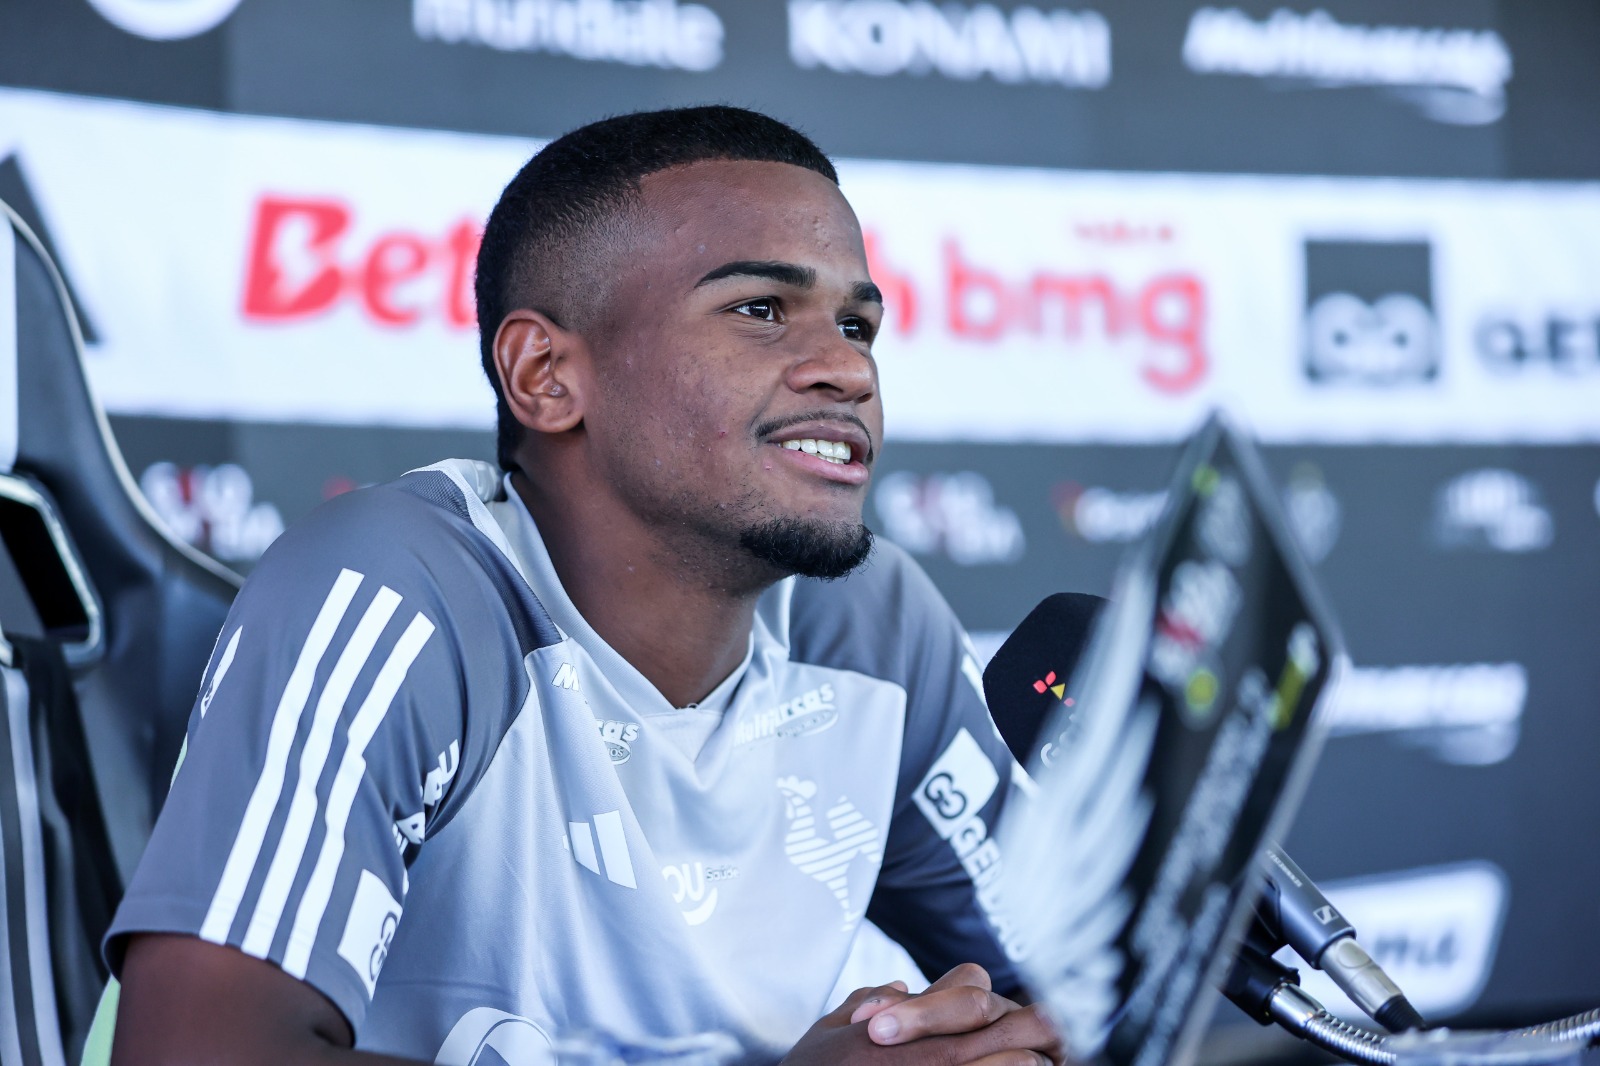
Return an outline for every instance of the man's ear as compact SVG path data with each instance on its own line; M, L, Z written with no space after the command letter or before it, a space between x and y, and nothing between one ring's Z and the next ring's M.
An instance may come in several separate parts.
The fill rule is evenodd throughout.
M494 360L507 405L518 422L537 433L561 433L576 427L583 419L582 375L578 364L588 357L586 348L578 335L562 328L541 312L520 308L509 313L500 324L493 342Z

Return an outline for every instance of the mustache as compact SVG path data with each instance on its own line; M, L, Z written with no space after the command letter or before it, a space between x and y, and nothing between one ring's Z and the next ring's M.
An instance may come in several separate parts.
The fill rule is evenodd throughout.
M815 421L829 421L849 423L860 430L868 442L868 453L865 460L869 465L875 457L877 446L869 429L861 418L852 412L841 412L826 410L819 410L774 419L758 424L754 430L755 436L761 441L792 426Z

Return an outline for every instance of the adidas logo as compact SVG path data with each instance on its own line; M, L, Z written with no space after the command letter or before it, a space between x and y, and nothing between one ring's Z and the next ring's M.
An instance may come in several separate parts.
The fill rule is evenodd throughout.
M570 822L562 843L581 866L598 875L602 874L611 882L630 889L637 888L619 810L596 814L591 821Z

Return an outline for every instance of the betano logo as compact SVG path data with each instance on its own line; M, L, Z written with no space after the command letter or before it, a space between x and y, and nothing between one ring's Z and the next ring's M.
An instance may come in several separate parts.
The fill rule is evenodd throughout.
M472 328L476 321L472 276L481 234L476 222L463 218L437 236L399 229L380 232L362 247L351 238L356 215L351 205L337 198L262 195L255 205L241 305L245 319L261 324L297 322L325 315L346 302L356 305L377 325L403 329L433 318L458 331Z

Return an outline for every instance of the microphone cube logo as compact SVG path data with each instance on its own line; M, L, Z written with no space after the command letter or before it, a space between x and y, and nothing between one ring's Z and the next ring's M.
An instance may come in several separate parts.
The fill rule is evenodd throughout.
M1398 386L1430 383L1439 376L1441 352L1432 294L1431 246L1425 241L1307 240L1304 245L1306 294L1302 369L1310 382L1319 385Z

